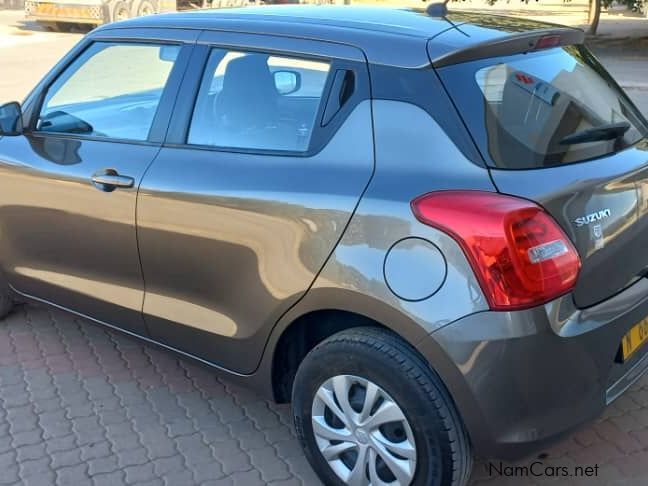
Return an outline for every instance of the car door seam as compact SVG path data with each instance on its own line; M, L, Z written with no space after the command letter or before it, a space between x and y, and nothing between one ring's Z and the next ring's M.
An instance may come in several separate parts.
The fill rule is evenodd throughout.
M307 296L322 272L335 252L346 233L348 228L353 220L357 210L373 180L376 172L376 137L374 124L373 101L373 96L371 78L368 59L364 51L361 49L365 62L366 74L368 82L368 99L362 101L369 101L369 108L371 129L372 147L372 166L370 175L354 206L344 227L321 266L314 276L310 283L299 298L282 313L271 327L267 335L266 341L264 345L256 366L249 374L252 375L258 371L268 350L268 346L277 327L284 317L302 301Z
M194 54L198 36L197 35L193 42L185 44L193 47L189 55L187 61L179 81L177 85L176 94L173 99L173 103L161 143L159 143L157 151L143 172L136 190L135 205L135 234L138 258L142 280L142 299L140 309L140 313L145 330L150 337L152 335L144 315L144 308L147 290L145 275L140 244L139 225L138 210L139 212L140 191L144 180L149 170L155 162L163 148L178 100L178 94L183 84Z

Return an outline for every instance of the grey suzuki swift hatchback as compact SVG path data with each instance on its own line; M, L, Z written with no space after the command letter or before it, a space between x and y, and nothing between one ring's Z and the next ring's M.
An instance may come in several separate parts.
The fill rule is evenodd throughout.
M475 456L509 459L529 454L593 418L643 374L648 363L648 149L646 120L584 45L581 31L517 19L449 13L435 5L426 11L336 7L266 7L151 16L105 26L92 32L57 65L23 102L3 105L0 118L0 262L3 276L2 311L6 314L17 296L49 303L186 355L251 385L279 402L292 402L296 430L310 463L327 485L465 485Z

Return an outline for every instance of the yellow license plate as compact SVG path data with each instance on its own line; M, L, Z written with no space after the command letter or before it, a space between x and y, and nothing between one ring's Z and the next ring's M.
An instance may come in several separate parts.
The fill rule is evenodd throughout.
M630 357L634 353L646 342L648 341L648 318L637 324L626 333L622 340L622 358L624 361Z

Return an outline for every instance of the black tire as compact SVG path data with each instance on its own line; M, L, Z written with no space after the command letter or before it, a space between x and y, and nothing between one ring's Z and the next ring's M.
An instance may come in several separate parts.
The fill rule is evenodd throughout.
M110 11L110 21L113 22L124 20L131 18L131 7L129 3L125 1L119 0L112 4Z
M156 2L149 0L134 0L131 11L131 17L137 17L154 14L158 12L158 9L156 7Z
M73 24L62 22L43 22L42 24L47 31L54 32L70 32L72 28Z
M0 319L4 319L13 309L15 302L14 294L11 290L8 285L5 281L3 276L0 276Z
M292 391L292 407L296 430L306 456L312 467L326 485L340 485L344 484L331 468L317 446L311 419L314 397L319 387L330 378L340 375L352 375L371 381L386 391L402 410L409 423L416 445L416 470L411 484L418 486L464 486L468 481L472 468L472 452L467 434L453 402L439 377L410 346L393 333L375 328L355 328L333 335L314 348L304 359L297 372Z
M98 26L96 24L78 23L79 24L75 24L76 30L77 32L84 33L88 33L92 30Z

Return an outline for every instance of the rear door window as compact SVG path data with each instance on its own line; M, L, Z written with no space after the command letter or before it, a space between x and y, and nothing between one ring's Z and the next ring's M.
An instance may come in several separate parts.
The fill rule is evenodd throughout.
M259 52L228 51L216 48L211 52L198 95L187 140L189 144L235 149L305 152L308 148L330 69L330 64L324 61L280 56Z
M564 165L606 156L620 151L635 144L646 135L645 121L632 103L589 52L581 46L571 46L539 52L471 62L439 69L440 74L486 159L496 168L525 169Z

